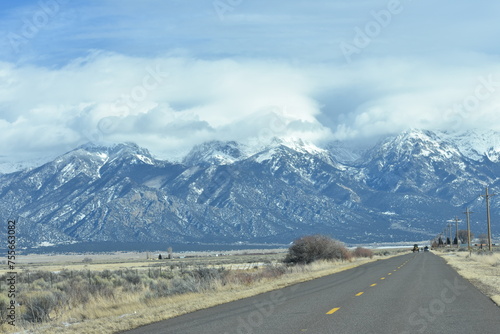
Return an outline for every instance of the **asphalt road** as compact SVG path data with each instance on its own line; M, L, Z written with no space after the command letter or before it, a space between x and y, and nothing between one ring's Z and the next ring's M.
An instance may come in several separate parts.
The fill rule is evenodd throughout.
M385 333L500 333L500 308L467 281L463 279L439 257L429 252L413 253L371 263L346 271L264 294L199 311L125 332L129 334L154 334L158 333L193 334L233 334L267 333L280 334L303 333L333 333L352 334Z

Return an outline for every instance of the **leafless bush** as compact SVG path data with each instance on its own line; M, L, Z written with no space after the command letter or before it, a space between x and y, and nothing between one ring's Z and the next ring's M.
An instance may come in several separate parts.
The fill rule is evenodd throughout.
M170 284L169 291L171 295L188 293L192 292L196 292L200 291L200 284L192 277L189 277L185 278L176 278L172 279Z
M0 325L1 325L7 321L8 309L7 309L10 304L10 300L5 296L3 295L4 294L0 295Z
M105 279L110 279L114 276L113 272L107 269L103 271L98 275L101 277Z
M332 260L336 259L347 260L351 260L351 254L345 247L343 243L326 236L320 235L315 235L311 236L305 236L294 241L294 242L290 247L287 255L284 261L285 263L294 264L308 264L318 260Z
M103 297L110 298L114 297L114 290L113 283L108 279L103 278L103 277L98 276L94 278L89 286L89 292L94 296L98 295Z
M169 281L164 279L158 279L160 280L152 281L150 282L149 287L150 292L147 293L145 297L146 299L150 299L169 296L171 291Z
M137 285L141 283L141 276L135 271L130 270L128 271L127 271L124 277L126 281L127 281L132 284Z
M88 281L84 280L82 276L77 276L65 281L57 284L55 288L66 294L69 301L70 301L70 305L86 304L90 299L91 296L88 290Z
M236 271L230 274L232 275L229 278L229 282L234 284L243 285L249 285L253 283L257 280L256 276L253 273L245 271Z
M21 301L25 307L25 311L23 315L23 319L30 322L44 322L50 320L50 314L57 306L58 302L56 297L53 293L49 292L38 292L31 295L24 295Z
M287 273L287 268L282 265L271 265L265 267L262 273L262 276L266 278L275 278L280 277Z
M353 252L353 256L359 258L363 257L366 258L373 258L373 251L372 251L369 249L364 248L360 247L357 247Z
M189 273L192 277L200 281L221 280L223 279L226 273L227 272L223 269L207 268L199 267L199 268Z

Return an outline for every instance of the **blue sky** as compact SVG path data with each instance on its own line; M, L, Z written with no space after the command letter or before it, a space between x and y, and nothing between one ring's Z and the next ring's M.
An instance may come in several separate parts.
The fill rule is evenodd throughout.
M104 143L132 141L147 147L160 158L178 158L194 145L207 140L237 140L262 143L272 137L300 137L319 144L338 139L365 140L410 128L465 130L471 128L500 129L500 86L498 2L388 0L384 1L228 0L94 0L84 1L52 0L26 1L0 3L0 160L22 160L37 156L54 156L90 140Z

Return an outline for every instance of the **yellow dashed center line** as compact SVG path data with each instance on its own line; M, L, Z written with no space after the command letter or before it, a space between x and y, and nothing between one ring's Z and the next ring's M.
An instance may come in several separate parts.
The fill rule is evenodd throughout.
M341 308L334 308L332 309L325 314L329 314L329 315L334 313L340 309Z
M330 310L325 314L330 315L336 312L341 308L339 307L338 307ZM365 293L364 292L360 292L355 295L356 296L360 296ZM370 287L374 287L378 284L376 283L374 283L370 285ZM405 263L398 267L398 269L399 269L407 263L406 261ZM384 280L387 278L385 277L381 277L380 280ZM398 270L396 269L392 271L396 272ZM387 275L392 275L392 273L388 273ZM301 330L304 331L306 331L306 329Z

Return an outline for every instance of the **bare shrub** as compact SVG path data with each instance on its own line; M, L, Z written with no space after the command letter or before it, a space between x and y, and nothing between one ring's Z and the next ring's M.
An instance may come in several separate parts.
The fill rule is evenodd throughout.
M53 293L49 292L38 292L28 295L23 295L22 302L25 307L25 311L23 315L23 319L27 321L36 323L41 322L50 321L50 313L56 308L57 304L57 298Z
M95 277L89 287L89 291L93 296L98 295L104 297L110 298L114 297L114 289L113 284L109 279L105 279L101 277L97 276L99 277Z
M98 275L101 277L105 279L110 279L114 276L113 272L112 272L108 269L107 269L103 271Z
M71 305L85 304L90 300L90 296L88 286L88 281L81 276L76 276L63 282L57 284L56 288L67 295Z
M374 255L372 250L361 247L357 247L353 252L353 256L359 258L373 258L373 254Z
M287 268L282 265L271 265L265 267L262 273L262 276L266 278L275 278L280 277L287 273Z
M340 259L343 261L352 261L352 256L353 258L352 252L350 252L341 242L342 248L340 250L341 255ZM337 259L339 259L338 257Z
M141 283L141 277L137 272L130 270L128 270L124 277L126 281L132 284L137 285Z
M228 278L228 282L238 285L249 285L255 282L256 278L254 274L249 272L243 271L237 270L239 271L233 271Z
M125 281L122 286L122 290L123 292L134 293L140 292L145 289L144 288L142 284L134 284L127 281Z
M326 236L320 235L314 235L312 236L305 236L294 241L290 247L287 255L284 261L285 263L296 264L308 264L318 260L332 260L336 259L347 260L351 260L351 254L345 247L343 243Z
M8 310L9 304L10 306L10 301L7 297L2 294L0 296L0 326L7 321Z
M205 268L201 267L189 273L192 277L198 280L202 281L206 281L219 279L223 279L225 275L226 274L225 269L221 268L220 269L212 268Z
M196 292L200 291L200 287L198 282L192 277L186 277L184 278L175 278L171 280L170 289L170 293L171 295L188 293L192 292Z
M150 292L145 295L146 299L165 297L169 296L171 293L170 285L168 281L163 279L162 279L155 281L151 281L149 285Z

